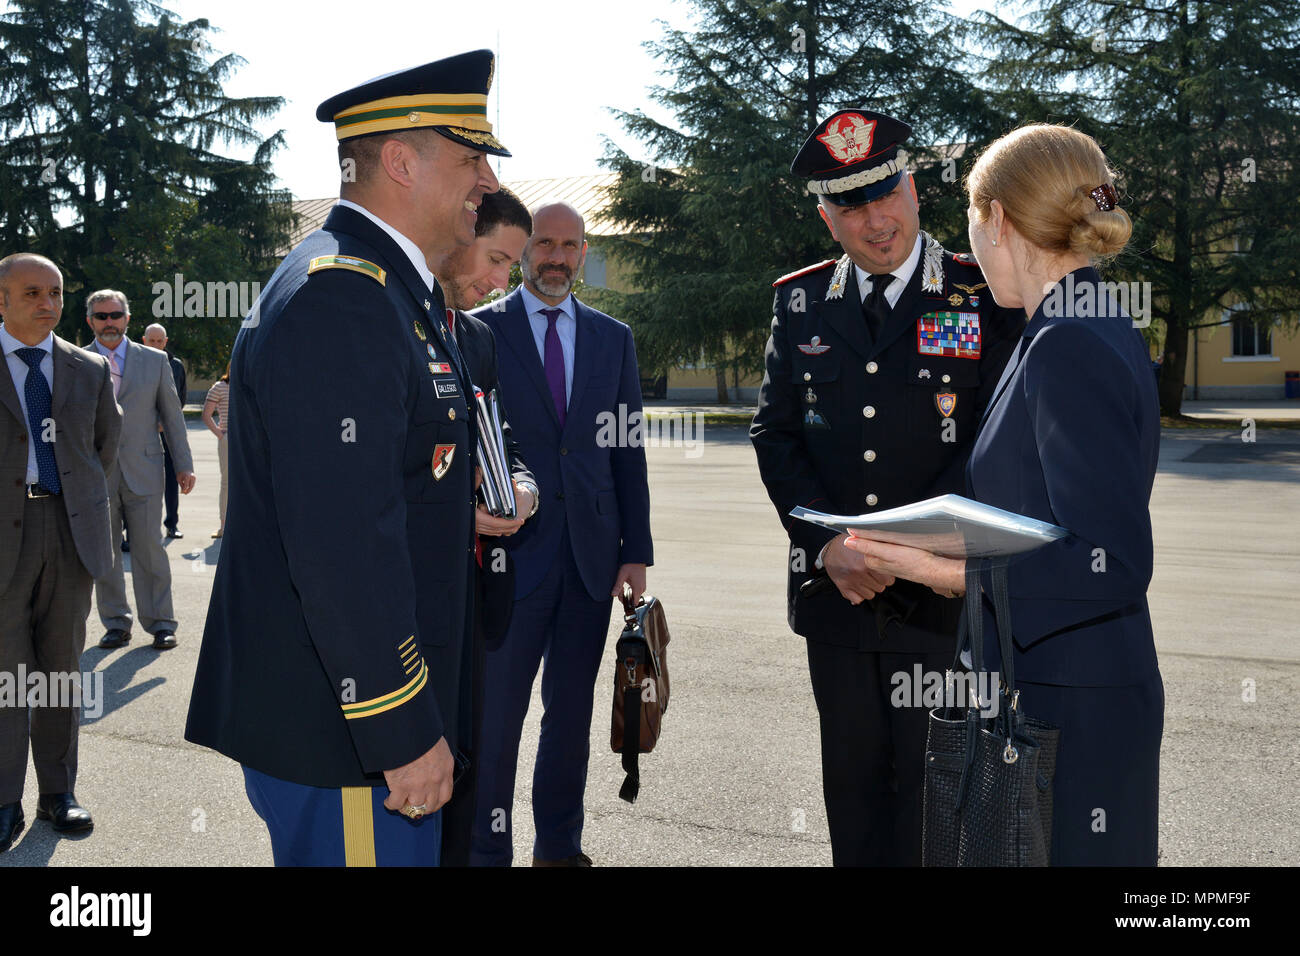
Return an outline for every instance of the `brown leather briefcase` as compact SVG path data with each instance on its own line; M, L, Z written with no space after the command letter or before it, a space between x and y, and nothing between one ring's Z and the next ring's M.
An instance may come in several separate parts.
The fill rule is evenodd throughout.
M611 741L612 750L622 755L622 766L626 775L618 796L629 802L635 802L640 786L638 754L652 752L661 733L663 715L667 709L670 689L666 654L670 636L662 604L653 596L643 596L639 602L633 604L631 588L626 585L622 596L625 612L625 628L617 643Z

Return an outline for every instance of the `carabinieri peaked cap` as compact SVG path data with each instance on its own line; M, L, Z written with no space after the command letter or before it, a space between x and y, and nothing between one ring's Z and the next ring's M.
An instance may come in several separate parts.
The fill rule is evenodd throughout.
M334 122L339 141L381 133L420 128L431 128L450 140L489 154L508 157L512 155L493 134L491 123L487 119L487 98L494 72L494 54L489 50L477 50L378 77L327 99L317 108L316 118L323 122Z
M848 109L835 112L812 131L792 163L791 173L806 178L808 191L835 205L850 206L870 201L891 191L899 181L905 168L908 155L899 148L911 134L911 126L886 115L864 109Z

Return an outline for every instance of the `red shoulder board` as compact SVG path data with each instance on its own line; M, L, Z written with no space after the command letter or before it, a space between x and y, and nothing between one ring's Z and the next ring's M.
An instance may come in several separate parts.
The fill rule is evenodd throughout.
M816 264L794 271L779 278L773 282L773 287L778 287L792 280L820 270L837 262L837 258L832 258Z
M978 265L974 257L967 253L955 253L953 256L954 260L961 263L972 266L976 266Z

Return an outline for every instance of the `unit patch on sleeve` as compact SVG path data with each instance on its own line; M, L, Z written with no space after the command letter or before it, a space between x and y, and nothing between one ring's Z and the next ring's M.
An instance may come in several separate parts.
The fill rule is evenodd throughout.
M436 444L431 463L431 468L434 479L440 481L450 468L457 446L453 444Z

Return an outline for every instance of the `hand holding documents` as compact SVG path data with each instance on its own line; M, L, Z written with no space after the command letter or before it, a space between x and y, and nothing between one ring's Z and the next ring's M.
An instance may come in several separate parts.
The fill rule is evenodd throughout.
M1052 524L1009 512L956 495L950 494L875 513L856 516L832 515L797 506L789 513L793 517L858 537L922 549L942 556L957 558L1010 556L1034 550L1052 541L1068 536L1070 532Z
M478 489L478 493L490 513L495 516L513 519L518 515L511 474L505 448L499 403L495 388L486 394L480 389L475 388L475 396L478 416L477 445L478 458L483 472L483 480Z

